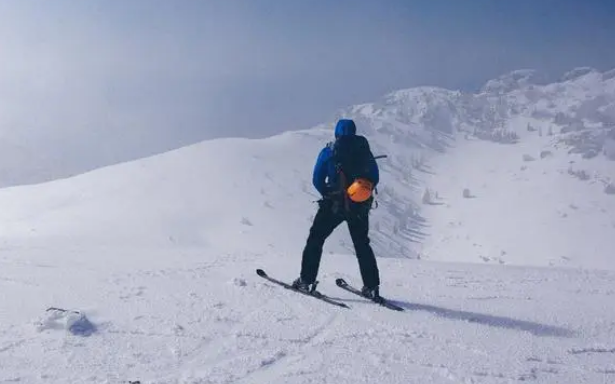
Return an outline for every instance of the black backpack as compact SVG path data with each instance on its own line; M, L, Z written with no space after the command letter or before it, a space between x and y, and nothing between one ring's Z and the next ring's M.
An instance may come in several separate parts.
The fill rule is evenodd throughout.
M360 135L346 135L338 137L334 143L333 141L332 148L333 156L332 157L338 176L338 180L341 184L340 187L344 190L358 178L370 179L369 174L370 167L374 159L368 142L366 138Z

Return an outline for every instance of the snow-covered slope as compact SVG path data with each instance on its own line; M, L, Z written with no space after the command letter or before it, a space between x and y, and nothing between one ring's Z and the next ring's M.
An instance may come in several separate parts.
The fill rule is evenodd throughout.
M599 159L581 160L570 164L571 158L560 150L554 149L550 138L528 141L513 146L498 146L482 141L468 141L434 161L432 174L426 182L433 197L422 213L434 230L420 246L423 258L433 260L462 261L545 266L550 265L605 269L615 269L613 238L615 234L615 195L606 193L605 179L615 176L611 165ZM587 172L587 180L578 177L581 171Z
M332 123L261 140L231 139L207 141L155 156L43 184L0 189L0 382L41 383L115 383L139 380L143 383L425 383L505 383L531 380L544 383L611 383L615 375L615 313L610 303L615 292L615 261L612 255L615 210L612 113L615 99L614 75L578 69L553 84L535 84L527 71L493 80L475 95L427 87L394 92L373 103L349 107L338 114L355 119L377 154L384 154L378 207L371 215L372 239L382 275L382 291L408 310L402 313L388 311L346 294L332 283L337 276L361 284L350 240L343 225L327 243L319 277L321 290L348 303L352 309L340 309L263 282L253 271L259 266L288 282L298 275L301 251L316 207L310 172L319 149L332 138ZM92 324L85 334L72 334L62 318L43 311L50 306L83 309Z
M264 140L229 139L209 141L138 161L99 170L76 177L34 186L0 189L0 199L5 208L0 213L0 229L13 244L58 243L97 245L123 245L136 246L147 245L189 247L215 247L220 245L219 238L228 239L236 246L255 251L280 250L295 255L300 253L318 198L311 183L311 172L318 150L333 137L330 126L305 132L292 132ZM403 257L412 247L411 236L419 236L419 230L414 235L410 226L394 236L394 226L403 219L414 226L412 198L403 196L413 188L409 180L390 179L382 189L380 215L375 216L373 243L383 257ZM330 251L350 251L352 246L348 235L340 231L331 240ZM400 164L410 164L411 154L406 155L397 149ZM406 170L400 166L388 172L392 175L402 175Z
M4 251L0 260L0 383L125 383L139 380L142 384L265 383L305 384L310 383L352 384L363 383L503 383L522 382L576 384L612 383L615 376L615 310L611 303L615 294L615 275L611 272L583 272L576 270L520 268L501 266L425 262L405 259L382 259L383 291L407 311L394 312L363 301L335 287L333 279L340 276L356 283L359 275L353 255L329 255L323 259L320 290L347 303L351 309L339 308L259 280L253 269L264 266L270 274L287 280L294 276L299 261L296 256L278 252L256 253L234 251L236 243L229 239L226 253L201 251L133 250L110 249L105 251L58 249ZM66 330L67 319L45 309L50 306L82 310L93 325L74 334Z
M614 230L612 222L615 136L609 118L615 98L615 78L591 71L564 82L539 86L528 84L526 75L518 86L512 86L508 75L506 95L495 94L497 79L489 82L492 91L473 95L426 87L397 91L376 102L347 108L339 114L357 120L360 131L370 138L375 153L389 156L379 161L384 175L372 221L374 247L380 257L399 257L541 265L565 265L611 268L613 264L608 239ZM0 213L0 224L9 242L52 242L70 238L70 243L103 244L123 243L192 246L216 245L214 239L233 237L258 250L275 248L295 255L300 252L317 198L309 177L318 149L332 138L332 122L306 131L293 132L262 140L225 139L209 141L142 160L47 184L0 190L5 207ZM329 252L352 252L350 239L342 230L330 240ZM443 206L420 204L426 188L446 199ZM484 228L499 228L506 225L505 236L488 235ZM476 194L475 199L461 199L466 187ZM441 246L451 241L464 252ZM515 212L502 212L503 207L514 207ZM541 257L533 255L554 249Z

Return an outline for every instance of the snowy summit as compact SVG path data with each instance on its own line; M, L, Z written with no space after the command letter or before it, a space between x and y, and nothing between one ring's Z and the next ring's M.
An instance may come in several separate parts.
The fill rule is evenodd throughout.
M257 140L234 138L205 141L165 153L47 182L0 189L0 383L297 383L571 383L615 383L615 265L615 75L579 67L548 84L530 70L515 71L488 82L476 95L433 87L398 90L376 101L341 109L334 120L315 127ZM376 204L369 214L371 243L380 271L380 293L404 311L393 311L335 286L338 278L360 288L361 276L347 227L341 225L326 241L318 275L318 291L347 306L342 308L286 289L255 274L259 267L273 278L289 283L299 275L301 256L320 196L311 181L317 153L333 139L337 118L354 120L358 133L368 138L373 154L388 156L378 160L380 175Z

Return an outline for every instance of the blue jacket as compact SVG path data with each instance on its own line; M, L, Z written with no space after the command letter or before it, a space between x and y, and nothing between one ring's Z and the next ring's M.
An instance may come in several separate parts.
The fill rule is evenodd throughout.
M317 191L324 197L331 191L337 190L337 176L334 165L330 160L333 154L330 142L326 147L321 150L317 158L313 171L313 175L312 182ZM356 135L356 127L353 120L346 119L342 119L337 122L334 133L336 138L343 135ZM379 170L375 159L371 159L370 176L375 188L379 181Z

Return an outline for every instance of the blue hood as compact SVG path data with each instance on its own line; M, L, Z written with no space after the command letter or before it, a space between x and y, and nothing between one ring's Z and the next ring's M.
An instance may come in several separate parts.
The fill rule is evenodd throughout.
M335 138L346 135L355 135L356 133L356 126L353 120L347 119L340 119L337 123L337 124L335 128Z

